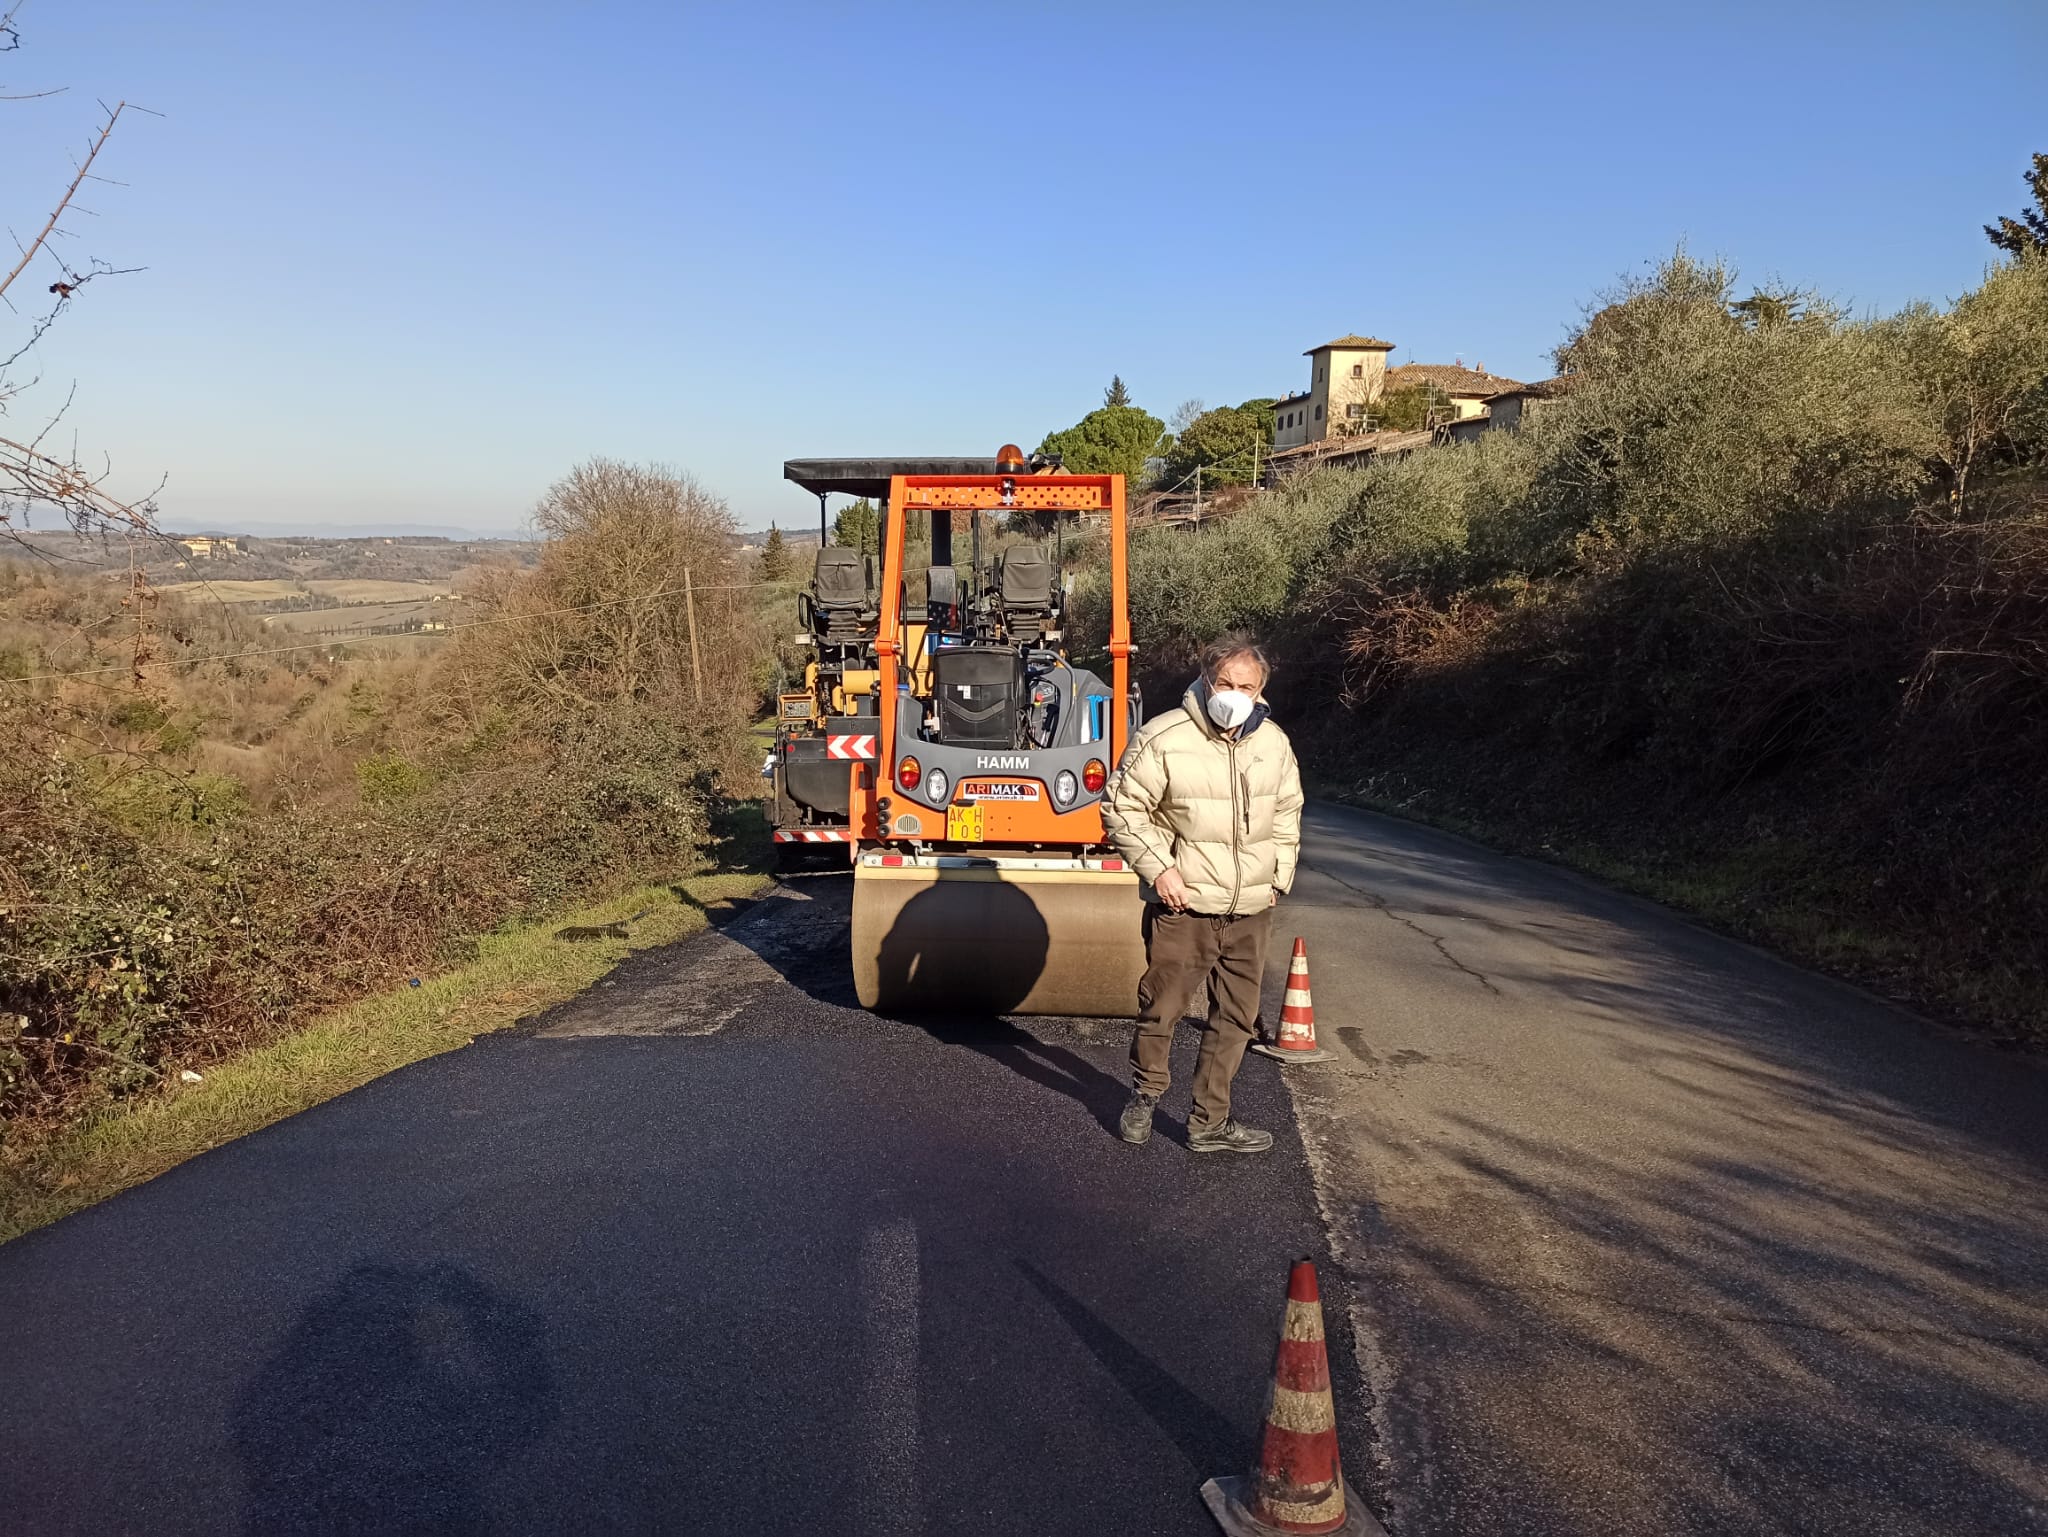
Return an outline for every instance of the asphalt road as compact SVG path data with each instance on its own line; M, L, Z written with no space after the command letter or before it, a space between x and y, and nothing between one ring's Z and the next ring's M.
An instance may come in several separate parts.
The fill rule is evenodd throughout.
M1144 1149L1115 1139L1127 1027L1060 1021L902 1023L854 1008L845 956L849 878L796 879L718 931L635 959L583 998L516 1031L411 1067L0 1250L0 1530L10 1533L373 1531L1202 1534L1213 1531L1198 1485L1248 1465L1262 1418L1290 1259L1320 1251L1311 1181L1274 1066L1244 1072L1238 1109L1281 1134L1273 1157L1190 1156L1180 1142L1194 1032L1180 1043L1182 1088ZM1354 1397L1341 1281L1331 1301L1339 1379Z
M1545 865L1504 858L1411 824L1320 806L1308 818L1309 863L1282 926L1308 939L1319 1026L1339 1060L1289 1070L1336 1251L1343 1257L1375 1429L1386 1524L1402 1537L1633 1533L1989 1537L2048 1532L2048 1073Z
M1191 1158L1178 1143L1193 1033L1181 1041L1168 1127L1142 1150L1115 1141L1125 1028L1083 1021L893 1022L853 1009L845 963L846 878L794 880L716 932L634 960L596 990L518 1030L396 1074L0 1251L0 1531L605 1531L1212 1533L1195 1487L1246 1462L1261 1416L1287 1259L1322 1256L1347 1469L1397 1537L1765 1533L2048 1534L2048 1074L1565 874L1401 823L1317 806L1305 871L1278 931L1307 938L1327 1064L1284 1069L1251 1058L1239 1082L1238 1111L1280 1133L1270 1159Z

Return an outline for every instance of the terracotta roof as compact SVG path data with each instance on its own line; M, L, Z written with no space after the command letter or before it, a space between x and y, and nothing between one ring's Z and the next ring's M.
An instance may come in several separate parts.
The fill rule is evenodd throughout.
M1395 344L1372 338L1351 334L1308 350L1304 355L1311 356L1318 352L1335 349L1354 350L1372 350L1393 351Z
M1388 370L1385 376L1385 388L1390 391L1421 386L1431 386L1452 397L1482 398L1496 394L1524 389L1524 385L1512 379L1454 365L1410 363Z
M1300 393L1283 396L1274 402L1274 406L1288 406L1300 401L1305 401L1311 398L1311 392L1300 392Z
M1559 398L1569 394L1575 389L1578 376L1567 374L1540 381L1527 387L1530 393L1543 398Z

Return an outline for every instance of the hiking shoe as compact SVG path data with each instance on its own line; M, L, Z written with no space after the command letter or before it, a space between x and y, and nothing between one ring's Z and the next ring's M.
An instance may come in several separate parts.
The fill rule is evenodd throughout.
M1123 1140L1133 1144L1142 1144L1149 1139L1153 1128L1153 1114L1158 1101L1156 1096L1134 1091L1120 1118L1119 1131Z
M1242 1124L1233 1118L1210 1130L1190 1133L1187 1146L1191 1152L1202 1153L1215 1152L1260 1153L1270 1149L1274 1140L1271 1133Z

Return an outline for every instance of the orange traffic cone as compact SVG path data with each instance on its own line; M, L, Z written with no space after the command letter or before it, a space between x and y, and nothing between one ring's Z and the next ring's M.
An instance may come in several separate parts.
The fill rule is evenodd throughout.
M1286 1063L1306 1063L1329 1060L1335 1054L1319 1047L1316 1038L1305 942L1297 936L1294 943L1276 1043L1255 1042L1251 1049Z
M1331 1387L1316 1273L1312 1262L1303 1259L1292 1266L1259 1463L1249 1478L1215 1478L1204 1484L1200 1494L1228 1537L1277 1537L1281 1534L1339 1534L1343 1537L1385 1537L1384 1529L1362 1504L1347 1500L1340 1463Z

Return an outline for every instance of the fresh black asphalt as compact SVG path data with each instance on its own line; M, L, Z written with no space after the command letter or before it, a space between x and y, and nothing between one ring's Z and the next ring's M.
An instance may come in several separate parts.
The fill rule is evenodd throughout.
M0 1528L9 1533L655 1531L1201 1534L1213 1530L1197 1486L1248 1464L1260 1425L1289 1260L1320 1246L1310 1175L1274 1067L1253 1058L1240 1077L1238 1112L1280 1136L1268 1158L1190 1155L1181 1142L1194 1031L1187 1029L1160 1134L1132 1149L1110 1130L1124 1097L1125 1026L1094 1022L877 1019L853 1007L845 960L847 877L790 881L715 932L636 958L582 999L513 1031L419 1064L215 1152L0 1252ZM1326 1278L1340 1392L1357 1399L1341 1278ZM1362 1413L1345 1425L1348 1459L1364 1467Z
M1192 1029L1159 1133L1141 1150L1115 1139L1128 1027L1114 1022L876 1018L852 1006L845 875L791 879L713 933L636 958L576 1001L225 1148L0 1252L0 1534L150 1532L1213 1533L1196 1488L1249 1462L1263 1409L1288 1260L1320 1256L1346 1470L1396 1537L2048 1537L2048 1073L1576 878L1404 823L1318 805L1279 933L1307 938L1326 1063L1283 1070L1254 1057L1239 1078L1238 1110L1280 1138L1270 1157L1190 1156L1181 1143Z

